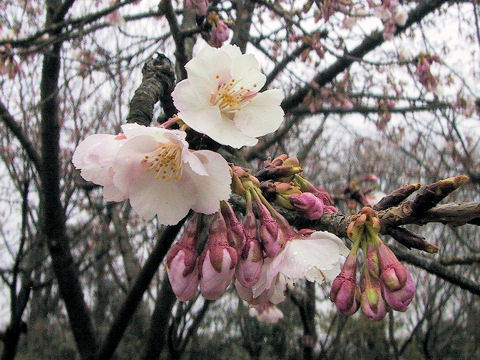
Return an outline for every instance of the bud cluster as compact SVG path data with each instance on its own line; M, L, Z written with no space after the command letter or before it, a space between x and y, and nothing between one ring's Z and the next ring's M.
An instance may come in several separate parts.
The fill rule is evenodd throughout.
M267 199L272 200L278 205L288 209L295 210L301 215L310 220L316 220L320 218L325 214L337 213L338 211L334 204L333 200L325 189L318 188L308 181L299 175L303 170L300 166L298 159L284 154L265 162L265 168L259 172L256 176L261 182L260 187Z
M224 201L220 203L220 211L211 216L207 241L203 245L201 239L201 215L195 214L186 225L184 234L180 241L173 245L167 257L167 272L174 292L179 300L186 301L195 298L198 288L205 299L216 300L225 293L230 284L234 281L238 296L257 309L259 314L266 314L265 310L286 299L284 294L287 284L294 284L295 280L304 278L313 281L332 280L340 270L340 254L346 255L348 251L341 240L332 234L304 229L296 232L282 215L273 207L272 202L294 209L310 219L317 219L325 213L337 211L329 195L298 175L301 169L296 158L291 158L283 155L267 163L264 174L269 174L262 183L247 170L236 166L231 167L233 191L246 198L245 214L239 219L230 204Z
M347 231L349 237L353 242L353 246L340 274L336 277L332 285L330 296L331 300L335 303L339 311L348 316L354 314L360 306L362 311L370 320L377 321L383 319L389 309L404 312L414 297L415 291L415 285L408 269L400 262L389 248L378 236L380 229L380 222L374 211L368 207L364 207L360 213L350 224ZM364 260L361 270L361 286L357 285L356 274L358 259L358 251L363 250Z

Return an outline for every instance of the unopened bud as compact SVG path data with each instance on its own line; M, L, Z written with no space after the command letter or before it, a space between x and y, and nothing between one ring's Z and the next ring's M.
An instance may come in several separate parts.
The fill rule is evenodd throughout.
M358 285L356 283L356 276L357 256L352 251L347 258L345 263L339 275L334 280L331 287L330 296L331 301L335 303L338 310L345 315L349 316L354 314L357 311L360 304L360 293Z
M316 220L322 217L324 210L324 205L322 201L313 194L308 192L303 192L305 193L290 195L289 199L295 210L305 217L310 220Z
M233 209L229 203L225 201L221 201L221 211L225 221L227 225L227 233L229 245L235 248L240 255L245 245L246 238L244 228L243 226L237 218Z
M235 269L238 259L237 250L228 245L227 227L222 215L218 212L210 224L209 239L199 261L200 275L200 289L202 294L206 299L213 300L218 299L226 290L232 281Z
M188 223L185 229L182 239L177 243L172 246L167 255L166 263L167 267L167 272L172 289L175 294L180 301L187 301L192 299L196 293L199 281L199 274L197 264L197 260L198 256L196 248L197 235L199 217L196 214Z
M404 286L400 289L395 291L391 291L383 282L381 283L383 295L386 302L392 309L403 312L407 310L408 306L414 297L416 288L411 275L410 272L407 272L407 278Z
M394 291L398 290L405 286L407 278L409 272L403 264L401 264L391 250L383 243L381 243L378 249L378 257L380 265L380 277L382 281L389 290Z
M367 268L364 268L362 280L362 284L361 307L362 311L369 319L373 321L377 321L381 320L386 316L387 310L387 306L382 296L381 286L379 280L373 277L371 277L370 272Z

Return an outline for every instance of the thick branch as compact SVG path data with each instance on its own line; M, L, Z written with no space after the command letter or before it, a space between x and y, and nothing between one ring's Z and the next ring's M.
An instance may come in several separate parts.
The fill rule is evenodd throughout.
M243 54L246 49L247 44L249 40L250 29L252 21L255 4L255 1L247 0L235 0L236 10L236 17L235 24L233 30L232 44L238 45Z
M57 279L61 296L65 303L72 331L80 353L83 359L91 359L96 350L96 341L88 309L85 303L81 286L70 249L70 245L66 234L64 209L61 201L60 180L60 127L58 96L58 82L60 70L60 63L61 43L53 45L51 50L44 55L40 87L41 93L41 147L42 165L40 173L41 183L41 192L42 228L50 252L54 272ZM48 12L47 25L51 23L56 2L52 1L47 1Z
M127 122L131 123L134 122L142 125L149 126L153 116L153 109L155 104L160 100L167 118L172 116L176 111L174 107L173 102L170 95L173 90L175 83L175 79L174 74L170 60L161 54L157 54L157 57L151 59L146 62L142 70L143 78L141 85L137 89L130 103L130 111L127 117Z

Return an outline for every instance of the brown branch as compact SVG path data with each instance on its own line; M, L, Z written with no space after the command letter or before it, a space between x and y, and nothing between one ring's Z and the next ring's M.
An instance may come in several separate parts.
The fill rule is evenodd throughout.
M170 95L173 90L175 83L175 79L171 61L162 54L157 54L157 57L149 60L145 64L142 70L143 76L142 83L137 89L130 103L130 110L126 121L130 123L134 122L142 125L149 126L153 116L153 108L156 103L160 101L167 118L172 116L176 111Z
M45 237L52 260L53 269L58 283L61 296L65 303L69 320L78 349L83 359L91 359L96 350L96 341L89 312L84 299L80 282L70 249L69 240L66 235L65 218L64 208L61 199L60 180L61 176L60 153L60 126L58 96L58 83L60 71L60 66L61 43L57 43L44 55L42 69L40 88L41 94L41 103L40 107L41 119L41 153L42 165L40 173L41 184L40 195L40 202L42 231ZM47 26L51 24L58 1L48 0L47 5Z
M235 24L233 30L232 44L238 45L243 54L246 49L247 44L250 39L250 29L253 17L253 14L255 6L255 1L249 0L236 0L234 3L236 7L236 15Z
M480 263L480 253L478 253L470 256L458 257L453 257L442 259L438 262L442 265L446 266L459 265L472 265Z

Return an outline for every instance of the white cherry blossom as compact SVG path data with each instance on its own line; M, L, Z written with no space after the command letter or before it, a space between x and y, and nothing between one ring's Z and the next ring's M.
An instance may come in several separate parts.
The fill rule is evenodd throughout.
M266 77L260 72L258 63L254 56L249 54L242 54L237 46L226 45L218 49L206 45L198 55L186 64L188 78L178 83L172 95L175 105L179 111L179 117L189 126L199 132L207 135L217 142L237 148L247 145L252 146L258 142L257 137L262 136L277 130L283 120L283 111L280 106L283 96L281 91L277 89L259 92L265 83Z
M317 231L306 237L301 235L287 242L283 250L273 259L266 259L263 266L261 275L259 280L252 288L254 298L260 296L265 290L270 289L270 296L269 300L274 304L282 302L285 298L284 293L287 285L295 285L295 280L304 279L321 283L332 280L340 273L340 264L341 256L348 256L348 250L340 239L336 236L328 232Z

